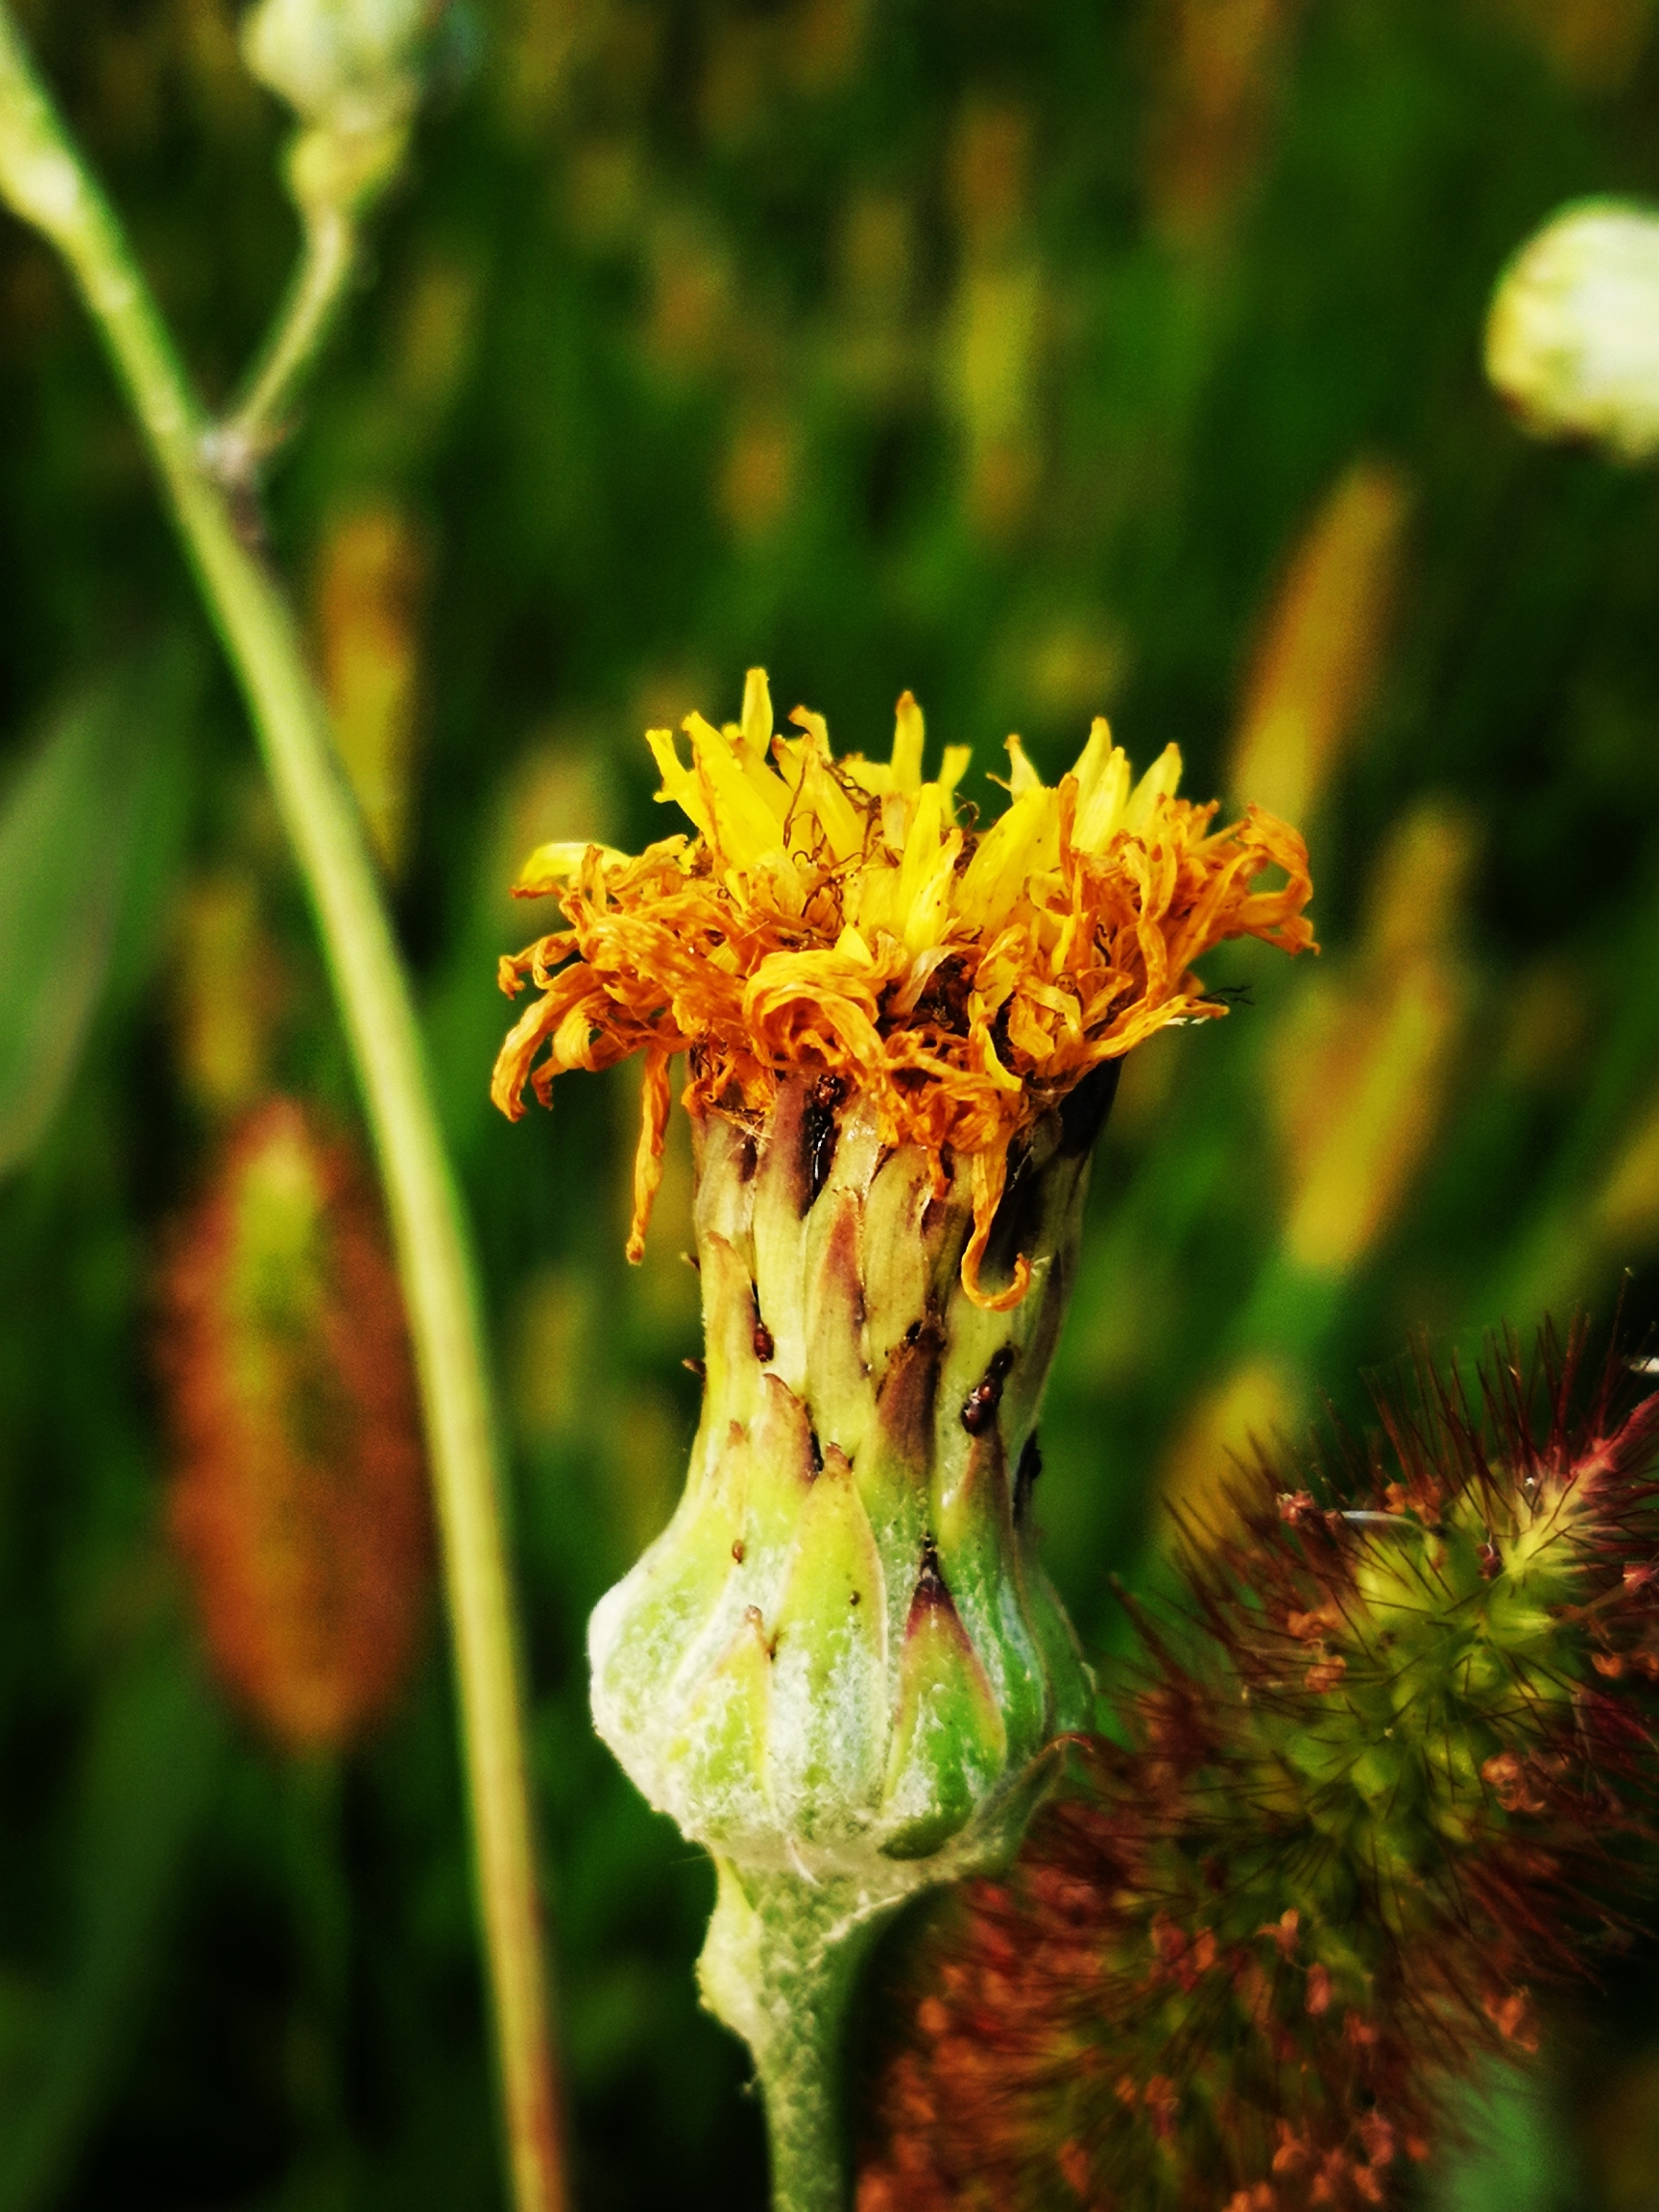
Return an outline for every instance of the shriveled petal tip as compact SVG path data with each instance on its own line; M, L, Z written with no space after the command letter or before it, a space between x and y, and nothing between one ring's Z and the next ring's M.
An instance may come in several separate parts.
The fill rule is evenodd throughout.
M1317 953L1320 950L1305 912L1313 893L1307 846L1301 834L1278 817L1253 805L1248 806L1239 840L1254 847L1267 863L1283 869L1287 881L1278 890L1252 894L1240 912L1241 932L1260 936L1291 953L1307 950Z
M670 1054L654 1048L646 1053L643 1076L640 1128L635 1162L633 1210L625 1255L633 1265L641 1262L651 1214L662 1175L662 1157L671 1101Z
M895 733L891 757L891 789L902 794L914 794L921 788L925 734L924 716L912 693L907 688L897 702Z
M491 1077L491 1098L495 1107L513 1122L523 1118L525 1110L522 1094L529 1079L530 1065L543 1034L534 1006L517 1022L499 1051Z
M971 1163L971 1190L974 1226L961 1262L960 1279L967 1297L983 1310L1000 1312L1011 1310L1022 1303L1029 1287L1032 1270L1024 1253L1016 1257L1011 1283L996 1294L982 1287L980 1270L1006 1181L1007 1167L1006 1146L975 1152Z

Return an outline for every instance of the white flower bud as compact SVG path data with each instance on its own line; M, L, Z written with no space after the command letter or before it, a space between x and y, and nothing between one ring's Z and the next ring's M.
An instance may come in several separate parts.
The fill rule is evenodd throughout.
M259 0L243 22L242 49L249 70L309 123L346 132L373 131L408 114L418 95L422 49L440 6L432 0Z
M1594 438L1623 461L1642 460L1659 450L1659 210L1609 198L1581 201L1562 209L1515 254L1497 285L1486 327L1485 363L1491 381L1537 435Z

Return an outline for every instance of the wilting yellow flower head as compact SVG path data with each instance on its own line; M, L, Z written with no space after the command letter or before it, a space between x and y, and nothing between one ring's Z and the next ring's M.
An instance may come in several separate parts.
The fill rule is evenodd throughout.
M964 1288L981 1304L1015 1305L1027 1286L1024 1261L995 1302L978 1286L978 1269L1006 1176L1009 1143L1091 1071L1170 1022L1220 1014L1190 966L1220 940L1255 935L1295 952L1311 945L1306 850L1294 830L1252 807L1242 822L1211 835L1214 808L1175 798L1181 757L1171 744L1137 784L1103 718L1059 786L1046 787L1013 736L1008 808L983 832L960 816L955 794L970 752L948 746L937 780L923 781L924 717L909 692L900 700L890 761L832 757L823 717L797 708L797 735L776 735L765 672L749 671L740 723L718 729L691 714L689 767L666 730L646 733L663 778L659 799L677 804L696 827L631 857L594 845L548 844L531 855L515 888L519 897L557 896L567 925L500 964L502 989L515 996L528 979L540 994L512 1029L493 1070L494 1102L517 1118L527 1083L545 1103L556 1074L647 1054L631 1257L638 1257L659 1172L673 1054L688 1055L687 1103L757 1125L789 1072L820 1070L837 1098L854 1090L876 1101L883 1142L925 1146L942 1196L955 1162L969 1166L974 1227L961 1264ZM1286 879L1270 891L1250 888L1273 865Z

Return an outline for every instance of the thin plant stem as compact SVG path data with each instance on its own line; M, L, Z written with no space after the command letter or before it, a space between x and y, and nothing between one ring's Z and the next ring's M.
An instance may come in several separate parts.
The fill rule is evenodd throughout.
M872 1886L843 1876L811 1881L792 1873L742 1870L719 1858L717 1903L698 1969L705 2005L748 2043L764 2099L770 2157L772 2212L849 2212L852 2199L845 2093L845 2061L850 2019L859 1975L877 1936L917 1884L897 1867L888 1883Z
M795 2032L786 2046L773 2049L759 2071L766 2109L773 2212L846 2212L850 2202L842 2100L842 2064L835 2041L845 2031L845 2018L820 2008L813 1990L796 1991Z
M304 212L301 257L287 298L239 402L208 434L209 460L226 482L238 485L252 481L263 458L284 434L286 416L335 319L356 264L359 228L352 214L343 206L324 205Z
M377 1151L411 1323L432 1460L462 1717L466 1767L517 2212L564 2212L566 2201L513 1612L502 1536L495 1446L477 1296L459 1199L431 1102L417 1019L355 806L336 758L325 706L307 666L292 614L275 581L239 537L228 503L204 460L204 417L121 230L34 72L8 11L0 6L0 193L61 251L102 333L141 423L208 608L241 685L317 919Z

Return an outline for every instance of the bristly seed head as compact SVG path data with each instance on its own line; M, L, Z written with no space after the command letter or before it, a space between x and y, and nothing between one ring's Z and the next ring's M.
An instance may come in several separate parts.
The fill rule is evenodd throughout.
M1142 1656L1124 1692L1124 1745L1091 1739L1006 1881L973 1885L913 1954L907 2030L881 2072L859 2212L940 2212L972 2201L1024 2208L1134 2203L1140 2212L1368 2212L1391 2196L1400 2163L1428 2155L1446 2083L1488 2054L1526 2055L1538 2041L1532 1988L1582 1969L1584 1929L1621 1927L1616 1874L1656 1809L1652 1693L1659 1676L1659 1516L1654 1507L1659 1396L1623 1404L1617 1362L1582 1390L1583 1334L1523 1362L1512 1341L1485 1364L1479 1398L1421 1366L1408 1403L1381 1403L1383 1441L1309 1469L1262 1465L1238 1505L1246 1538L1187 1538L1188 1610L1172 1623L1142 1620Z

